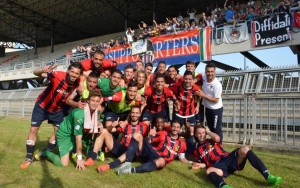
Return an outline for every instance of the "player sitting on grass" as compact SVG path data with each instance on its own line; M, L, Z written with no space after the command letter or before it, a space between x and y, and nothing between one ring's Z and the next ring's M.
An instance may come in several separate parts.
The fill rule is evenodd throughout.
M177 121L173 121L171 124L171 132L161 131L157 133L154 129L151 129L148 140L144 138L140 133L134 133L127 150L128 151L119 157L119 158L108 164L98 166L98 170L100 173L118 167L122 162L126 162L118 168L118 175L125 174L136 173L151 172L155 170L164 168L165 165L171 163L177 156L181 162L190 164L194 163L192 161L188 161L185 157L186 145L185 141L177 135L181 129L181 124ZM135 167L131 168L131 163L135 156L137 154L145 164Z
M281 177L271 175L266 167L262 161L257 157L255 153L246 146L239 148L235 150L230 153L223 149L220 143L220 137L216 134L210 131L208 127L200 126L195 129L195 137L198 142L196 143L192 143L193 138L191 137L188 143L188 147L194 147L194 158L200 163L193 163L192 170L203 168L207 168L206 173L212 182L216 187L228 188L232 187L225 183L223 178L228 176L233 173L237 170L242 170L245 166L247 159L253 167L259 171L267 181L269 185L277 185L283 181ZM207 135L210 136L210 140L206 138Z
M67 166L69 162L69 153L72 151L73 147L76 147L77 159L77 163L76 168L81 169L85 169L84 162L82 158L82 140L83 130L86 126L86 124L92 125L92 129L96 129L100 128L100 132L102 132L103 127L98 127L99 123L98 125L96 110L101 101L101 95L100 91L93 90L90 93L88 100L88 105L83 109L79 108L75 108L64 120L60 125L58 129L56 134L59 150L59 155L57 155L48 150L44 149L39 153L39 158L42 156L47 157L57 166Z
M87 161L83 164L86 166L90 166L94 165L96 157L97 157L97 153L102 147L104 143L105 143L107 147L115 157L119 157L120 156L126 151L132 137L135 132L141 133L145 138L148 134L148 126L138 121L141 115L141 109L138 107L134 106L133 108L132 106L129 116L129 123L125 125L124 126L119 124L119 121L115 121L112 126L111 131L112 132L117 132L115 131L122 133L122 138L120 142L113 137L112 134L105 129L103 131L97 138L95 142L93 151L90 152Z

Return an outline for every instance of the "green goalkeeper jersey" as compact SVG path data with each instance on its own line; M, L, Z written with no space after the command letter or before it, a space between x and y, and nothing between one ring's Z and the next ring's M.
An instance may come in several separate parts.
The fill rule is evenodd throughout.
M110 79L108 78L99 78L98 81L98 87L99 87L101 92L104 97L112 96L115 93L120 91L124 89L125 89L127 88L122 88L119 86L118 85L115 89L111 88L110 83Z
M76 108L72 110L72 111L64 120L59 126L56 134L58 138L75 136L77 135L81 135L83 134L84 116L84 110L80 108Z

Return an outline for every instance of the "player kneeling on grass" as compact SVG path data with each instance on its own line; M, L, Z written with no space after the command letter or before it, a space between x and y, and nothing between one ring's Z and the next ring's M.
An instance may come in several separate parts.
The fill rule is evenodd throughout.
M118 174L124 174L137 173L150 172L155 170L164 168L165 165L170 163L177 157L179 157L180 161L184 163L192 164L192 161L188 161L185 157L186 145L185 141L178 135L181 129L181 124L177 121L173 121L171 124L171 128L170 132L162 131L157 132L153 129L150 130L149 138L145 139L140 133L134 133L126 152L117 159L112 162L108 164L102 165L97 168L100 173L117 167L122 163L123 163L118 169ZM135 156L137 154L145 164L132 168L131 163Z
M56 134L59 150L59 155L57 155L48 150L43 149L39 154L39 156L47 157L57 166L67 166L69 162L69 153L72 151L73 147L76 147L77 159L77 163L76 168L81 169L85 169L84 162L82 159L82 140L83 130L86 126L86 124L93 124L92 129L96 128L100 128L100 132L102 132L103 126L98 127L97 117L96 110L101 101L101 95L100 91L94 90L90 92L89 97L87 103L89 104L83 109L79 108L75 108L65 119L60 125L58 129ZM87 121L90 119L92 121Z
M200 163L194 163L191 169L207 168L206 173L214 185L218 187L227 188L231 188L225 182L223 178L233 173L237 170L243 170L248 159L251 165L260 172L267 181L269 185L276 185L282 182L282 178L280 177L271 175L266 167L262 161L257 157L255 153L246 146L239 148L235 150L230 153L225 151L222 147L220 143L220 137L216 134L210 131L207 127L200 126L195 129L195 137L198 143L192 143L193 137L189 138L188 147L194 147L194 152L193 152L195 159ZM206 138L207 135L210 136L210 140Z

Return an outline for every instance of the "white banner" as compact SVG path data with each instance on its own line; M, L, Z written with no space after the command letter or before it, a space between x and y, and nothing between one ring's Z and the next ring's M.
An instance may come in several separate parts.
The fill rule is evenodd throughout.
M132 43L132 55L140 54L141 53L145 53L147 50L147 39L143 40L139 40L136 42Z
M242 42L249 39L248 29L247 27L247 23L240 23L242 24L238 24L235 29L233 29L232 25L228 25L224 26L224 33L223 42L226 43L235 43Z

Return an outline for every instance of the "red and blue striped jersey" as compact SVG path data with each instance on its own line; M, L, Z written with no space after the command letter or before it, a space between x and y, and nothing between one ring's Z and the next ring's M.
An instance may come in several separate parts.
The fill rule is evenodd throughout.
M41 107L49 112L55 112L61 110L62 107L68 97L76 88L79 84L78 80L71 84L68 81L68 75L66 72L58 71L52 71L48 73L47 72L47 77L50 82L47 87L38 97L36 101Z
M154 150L165 160L166 164L170 163L171 162L177 157L181 154L185 153L186 149L186 142L180 137L179 137L176 139L172 138L167 131L159 131L155 136L151 137L151 144Z
M195 149L193 153L196 159L197 160L202 163L205 163L207 168L210 167L211 167L216 163L223 157L225 157L229 155L229 153L227 152L222 148L220 143L217 143L210 139L208 139L203 143L201 144L197 143L195 147Z
M136 125L127 124L124 128L120 127L117 128L117 131L122 133L122 138L120 142L122 144L126 146L127 147L129 146L131 139L134 133L140 132L143 136L143 137L147 137L148 133L148 126L145 124L141 122Z
M193 84L193 86L189 89L184 88L183 86L183 82L179 82L177 83L171 87L170 87L174 94L177 98L181 105L179 110L177 113L178 115L183 116L191 116L195 114L195 107L194 102L195 104L196 91L200 90L199 89L199 87L197 85Z
M155 90L157 90L152 86L147 88L146 89L144 92L143 96L147 98L147 105L145 108L152 113L157 113L163 111L161 110L165 108L165 101L167 101L169 99L173 100L174 103L177 100L176 97L169 88L165 87L164 88L162 93L161 94L157 94Z
M112 69L116 68L117 64L116 62L108 59L104 59L101 66L98 68L94 67L93 63L93 59L91 58L81 61L82 67L83 65L83 70L86 71L91 70L95 72L99 72L100 74L106 70Z

